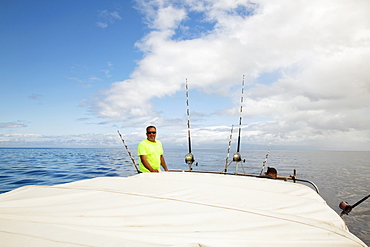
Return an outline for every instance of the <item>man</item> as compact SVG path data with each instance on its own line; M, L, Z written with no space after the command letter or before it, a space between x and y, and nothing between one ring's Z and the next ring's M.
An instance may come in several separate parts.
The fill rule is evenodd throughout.
M160 172L160 166L162 166L165 171L168 171L165 160L163 154L164 152L162 147L162 143L158 140L156 140L156 127L152 126L147 126L146 131L147 139L140 142L137 148L137 151L139 158L140 156L139 163L140 172Z
M277 178L277 170L275 169L276 168L268 167L267 171L266 171L264 176L261 177L275 179Z

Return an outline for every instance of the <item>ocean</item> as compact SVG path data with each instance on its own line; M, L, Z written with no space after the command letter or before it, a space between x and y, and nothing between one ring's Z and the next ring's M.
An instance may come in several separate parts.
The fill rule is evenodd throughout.
M136 174L134 166L129 156L124 148L111 149L45 148L0 148L0 194L27 185L52 185L105 176L120 176L124 177ZM309 151L247 151L241 152L242 158L246 161L238 168L240 172L244 171L250 174L259 174L267 153L268 155L266 166L276 167L279 176L290 176L296 168L298 178L310 180L316 184L320 190L320 194L332 209L338 213L342 212L338 206L341 201L346 201L352 205L370 193L370 152ZM370 246L370 198L353 209L351 213L343 217L350 231ZM225 167L227 154L226 150L201 150L193 149L193 153L198 166L194 166L193 170L222 171ZM185 170L189 168L184 161L187 150L165 150L165 159L170 170ZM233 162L228 168L229 172L235 172L235 165ZM137 161L135 150L131 150L133 156ZM232 152L229 158L232 159Z

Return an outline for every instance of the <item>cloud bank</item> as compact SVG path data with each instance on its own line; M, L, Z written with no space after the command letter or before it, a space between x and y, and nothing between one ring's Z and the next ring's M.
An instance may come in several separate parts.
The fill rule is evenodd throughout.
M239 87L242 75L246 76L246 85L244 105L244 117L256 122L242 126L246 141L270 145L298 145L303 142L313 147L324 148L336 148L345 142L349 143L342 148L353 149L363 149L370 141L370 71L367 66L370 62L370 2L366 0L344 1L345 0L311 1L275 1L257 0L252 2L240 0L230 1L197 1L189 0L181 1L153 0L151 1L137 1L137 7L141 12L150 31L136 45L143 54L143 59L138 62L129 79L112 84L110 88L99 95L93 107L96 114L111 121L144 122L156 117L161 109L156 109L152 99L164 99L184 90L185 77L190 79L192 88L207 94L220 96L233 95L232 91ZM222 110L222 114L234 117L238 115L237 107ZM206 131L206 127L200 127L197 131L206 135L215 136L215 131ZM226 138L229 130L221 132ZM225 123L213 123L217 126Z

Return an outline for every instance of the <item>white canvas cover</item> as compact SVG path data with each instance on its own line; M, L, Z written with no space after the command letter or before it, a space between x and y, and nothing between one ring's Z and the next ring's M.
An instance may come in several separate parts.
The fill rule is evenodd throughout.
M314 190L304 185L268 179L226 175L182 172L143 173L130 177L104 177L53 186L27 186L0 195L0 246L105 246L231 246L366 246L363 242L348 231L343 221Z

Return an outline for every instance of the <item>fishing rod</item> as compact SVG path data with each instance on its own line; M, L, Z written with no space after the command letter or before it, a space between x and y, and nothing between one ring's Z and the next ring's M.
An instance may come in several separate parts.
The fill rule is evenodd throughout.
M240 110L239 127L239 132L238 137L237 150L238 154L240 152L240 148L241 132L242 116L243 99L244 87L244 76L243 74L242 86L241 99L240 104L241 102L240 106Z
M190 171L192 170L192 166L195 160L191 149L191 142L190 123L190 118L189 101L188 82L186 77L186 96L187 114L187 125L188 131L187 129L188 141L188 154L185 155L185 163L187 163ZM196 167L198 164L199 163L195 163Z
M370 194L366 196L357 202L353 205L349 205L347 202L343 201L339 204L340 209L342 209L342 213L341 211L340 216L341 218L344 214L348 215L352 210L354 208L370 197Z
M138 173L140 173L140 172L137 165L136 164L134 159L131 154L131 153L128 148L126 144L125 143L124 139L122 137L121 132L120 134L119 130L117 130L118 133L128 153L132 161L134 166Z
M241 134L242 114L243 103L244 85L244 76L243 74L242 87L240 105L240 110L239 127L238 140L237 147L237 151L233 156L233 162L234 160L237 164L236 165L236 173L238 173L238 166L240 162L243 162L240 152L240 148ZM245 160L244 161L245 163Z
M231 147L232 137L233 129L234 125L232 125L230 135L230 137L228 145L228 152L227 154L225 167L224 171L226 174L228 166L232 163L231 162L229 163L230 147Z
M269 149L266 155L265 160L264 159L263 164L260 172L260 176L261 176L265 167L268 157L270 151Z

